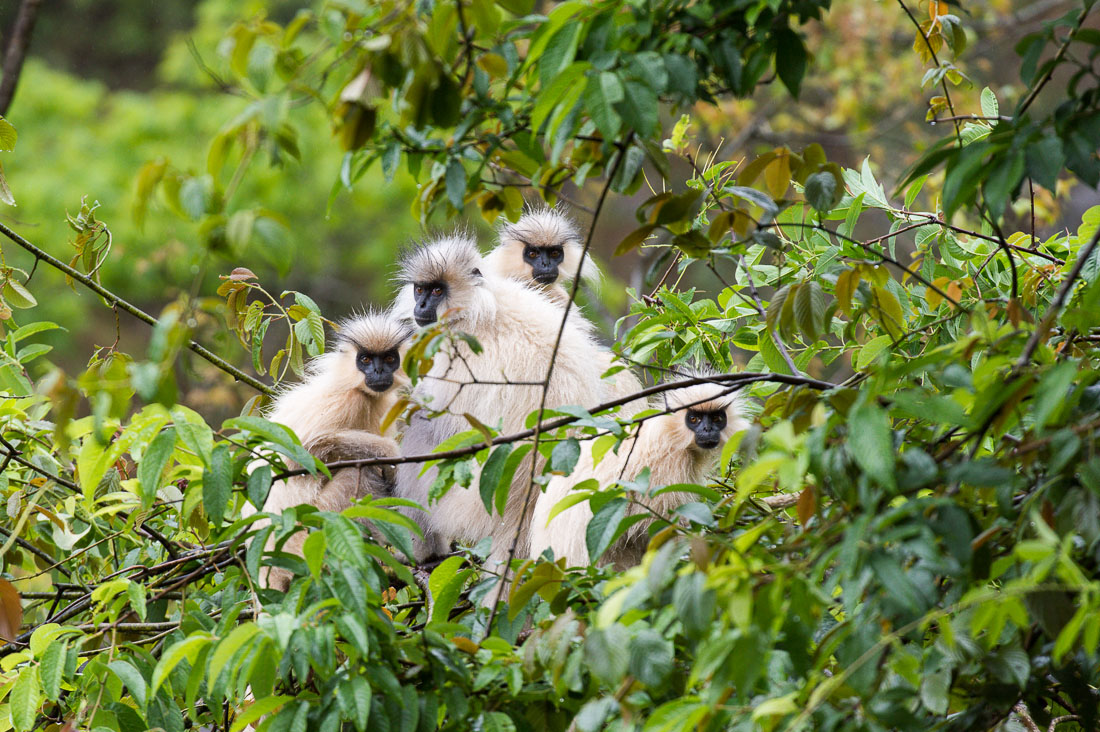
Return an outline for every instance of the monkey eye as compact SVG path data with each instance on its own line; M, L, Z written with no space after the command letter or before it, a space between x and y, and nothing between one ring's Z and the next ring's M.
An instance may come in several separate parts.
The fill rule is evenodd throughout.
M443 290L442 288L437 286L432 289L431 294L435 296L442 296L443 294Z
M688 421L692 424L697 424L700 420L700 418L696 415L693 414L688 416Z
M419 295L423 295L424 290L423 286L419 285L415 285L414 290L415 294Z
M366 352L360 352L358 355L358 361L365 363L370 360L370 354Z
M551 250L550 255L552 259L558 260L563 257L563 252L560 248L556 248Z
M524 253L525 257L533 260L537 258L538 251L534 248L527 248Z
M392 354L390 354L385 357L384 361L388 364L392 364L396 362L397 360L396 356Z

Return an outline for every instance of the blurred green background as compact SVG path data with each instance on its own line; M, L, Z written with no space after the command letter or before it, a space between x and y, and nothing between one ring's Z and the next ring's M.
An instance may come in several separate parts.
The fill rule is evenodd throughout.
M7 117L20 132L15 151L0 158L18 207L0 210L1 220L66 262L73 252L66 213L77 214L84 198L113 232L114 247L101 272L104 285L154 314L184 292L198 298L197 336L243 364L245 354L217 323L217 277L240 265L253 269L270 292L294 289L310 294L333 319L365 304L385 304L394 291L390 280L400 248L423 231L411 209L417 185L403 172L387 185L376 165L353 187L333 194L343 155L322 108L306 99L290 110L301 159L272 159L250 167L234 197L233 208L265 207L286 225L268 241L257 237L241 252L209 251L197 226L155 199L141 227L133 215L136 179L143 165L162 158L183 172L204 173L210 140L249 103L221 83L227 63L222 35L239 19L265 15L286 22L304 3L218 0L52 0L41 5L28 60ZM776 84L762 86L755 98L697 108L692 133L705 154L717 149L719 159L740 159L785 144L795 150L820 141L830 159L852 168L868 153L878 176L891 184L932 137L924 112L935 89L914 94L921 62L909 49L913 29L896 5L868 0L836 2L822 24L809 27L808 46L816 54L797 104ZM1075 7L1074 2L993 0L963 3L969 26L982 31L965 56L973 84L954 97L960 112L977 112L980 89L989 85L1008 106L1019 81L1003 75L1018 67L1013 47L1018 38ZM58 273L40 266L30 285L40 302L32 318L54 320L69 329L40 336L56 348L48 358L72 375L80 371L95 346L109 346L116 335L115 315L87 291L70 289ZM614 278L589 309L605 329L629 307L623 284L640 289L654 263L642 255L610 263L610 251L634 226L633 207L651 192L643 188L637 200L612 197L598 228L593 251L604 270ZM243 397L225 379L192 358L181 377L185 402L231 412ZM1037 191L1036 215L1040 236L1097 201L1096 192L1067 185L1063 192ZM119 349L141 354L150 329L124 315L118 321ZM565 190L575 216L586 227L596 190ZM460 221L428 221L429 228L474 226L488 247L492 229L472 210ZM265 247L289 247L293 266L281 273L268 262ZM33 258L12 245L0 242L7 264L30 270ZM0 3L0 32L10 32L18 2ZM711 284L705 272L690 273L702 287ZM1021 223L1032 212L1017 210Z

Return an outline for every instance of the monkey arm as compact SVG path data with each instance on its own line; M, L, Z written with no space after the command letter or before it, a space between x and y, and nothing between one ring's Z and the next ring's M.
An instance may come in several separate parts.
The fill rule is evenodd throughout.
M323 435L305 445L311 454L323 462L331 462L379 457L393 457L399 453L397 445L392 439L362 430L341 430Z

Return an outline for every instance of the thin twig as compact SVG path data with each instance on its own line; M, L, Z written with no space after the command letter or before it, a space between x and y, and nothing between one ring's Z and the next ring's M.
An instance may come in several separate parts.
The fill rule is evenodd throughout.
M1017 117L1022 116L1034 101L1040 92L1050 80L1078 30L1079 30L1091 9L1091 3L1085 3L1075 23L1074 27L1061 45L1053 58L1048 64L1048 70L1020 105L1017 111Z
M551 353L542 389L535 427L533 448L531 452L532 461L530 470L529 479L519 517L519 523L510 546L507 558L502 569L503 575L498 584L493 602L490 608L486 630L487 637L491 631L494 618L503 594L508 576L508 570L515 555L522 529L536 484L535 479L538 454L538 446L549 388L562 338L582 279L581 275L585 259L588 255L601 212L614 180L626 156L626 152L633 137L633 132L629 132L613 164L607 174L607 180L598 199L592 220L571 286L569 297L564 307L561 321Z
M150 325L156 325L157 319L104 287L89 277L52 256L0 222L0 233L32 254L39 260L43 261L84 285L105 299L109 304L120 308L136 318ZM219 369L240 381L267 395L274 395L274 389L240 370L193 340L189 340L186 347Z

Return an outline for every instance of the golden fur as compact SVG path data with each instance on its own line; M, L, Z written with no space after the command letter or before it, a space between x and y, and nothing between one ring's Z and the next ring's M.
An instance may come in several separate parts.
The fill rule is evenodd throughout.
M390 313L369 312L340 322L332 349L310 362L303 381L281 391L267 412L266 418L291 428L311 454L324 462L375 457L390 457L398 455L398 447L392 438L381 434L381 423L396 401L399 390L409 382L400 370L394 372L394 385L381 394L367 387L356 362L358 352L383 353L402 346L411 331ZM312 476L299 476L274 484L263 507L264 512L279 513L292 506L310 504L322 510L342 511L367 494L387 494L393 487L393 469L387 466L366 466L362 468L345 468L334 472L330 480ZM285 569L272 568L270 574L260 580L268 586L285 591L291 576ZM286 540L284 551L299 555L307 534L300 532ZM273 550L276 541L270 538L266 550Z
M414 390L413 399L442 414L430 419L418 411L409 421L401 444L402 454L425 454L452 435L471 428L463 416L464 412L506 433L523 430L525 418L539 407L542 385L499 382L542 382L562 318L562 310L534 288L489 273L472 240L459 235L435 240L411 252L402 263L401 278L405 284L394 309L407 316L413 311L413 282L444 281L449 291L438 311L449 328L475 336L483 350L475 355L466 343L458 340L435 356L432 368ZM529 482L530 456L516 471L503 517L488 515L478 491L478 476L474 476L471 489L454 485L438 503L428 507L428 494L436 474L433 469L420 476L421 464L397 466L397 495L415 500L430 510L414 514L428 539L417 547L418 559L446 551L451 541L476 542L489 535L494 539L490 560L505 560L515 531L520 530L518 555L527 552L527 526L520 527L520 513ZM591 356L595 346L588 323L574 314L567 319L546 399L547 408L569 404L593 405L600 396L599 365Z
M608 452L597 465L593 465L591 442L584 443L579 461L571 475L553 477L539 498L532 516L531 539L531 556L538 555L547 548L553 549L556 558L564 557L568 566L587 565L589 561L586 540L586 528L593 514L588 500L575 505L550 518L551 511L579 482L595 478L601 487L609 487L619 480L634 481L645 466L650 468L650 490L678 483L698 484L703 482L730 436L748 427L736 395L724 394L726 386L703 384L674 390L658 395L651 407L673 411L642 422L633 437L623 441L617 453ZM642 521L632 526L601 558L601 563L612 563L621 568L639 563L648 543L645 529L652 521ZM695 443L695 434L683 423L688 407L698 411L724 411L727 419L718 447L703 450ZM634 496L659 515L668 518L679 504L698 499L692 494L673 492L654 497ZM641 506L630 505L627 515L642 513Z

